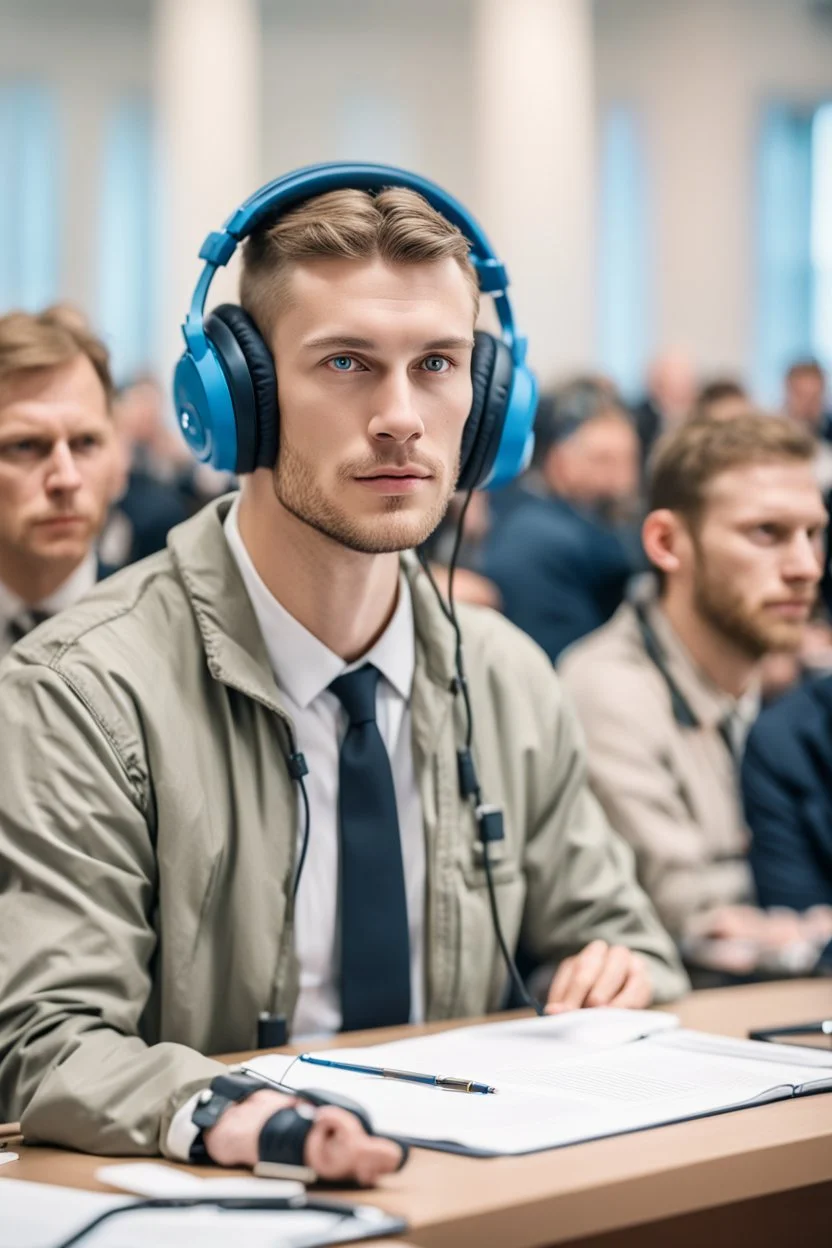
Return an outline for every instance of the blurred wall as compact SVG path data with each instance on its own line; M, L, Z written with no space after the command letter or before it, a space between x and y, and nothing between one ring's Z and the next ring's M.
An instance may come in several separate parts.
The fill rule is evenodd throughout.
M474 79L470 39L470 7L467 0L423 0L413 4L387 0L303 0L303 4L264 0L263 171L266 176L316 161L343 159L371 160L413 167L436 179L467 202L476 187L472 100Z
M755 143L761 109L773 97L815 102L832 97L832 25L812 15L806 0L589 0L595 23L594 95L596 116L621 103L633 105L643 131L649 220L647 257L653 309L653 345L686 340L705 369L750 367L753 347L755 286ZM263 0L260 175L264 179L292 165L351 155L411 164L442 182L490 220L483 194L483 161L500 161L499 144L491 151L477 112L482 86L474 39L484 0ZM43 78L57 89L62 140L60 292L96 313L96 253L101 153L106 117L115 100L130 90L154 91L152 0L0 0L0 80L24 76ZM576 356L574 301L552 282L549 307L543 309L538 289L527 295L518 281L520 313L535 333L534 359L546 375L549 354L562 372L558 326ZM519 140L549 156L551 121L531 114ZM523 269L520 227L506 241L498 221L495 243ZM588 181L584 209L589 238L598 208ZM529 108L537 98L550 106L553 95L528 91ZM590 363L592 334L584 352L576 367ZM536 57L531 72L539 78L545 58ZM201 241L202 227L194 225L193 252Z
M0 82L18 80L40 81L52 88L56 99L60 150L58 177L62 234L59 240L58 292L95 315L97 292L96 238L99 227L102 157L107 123L125 93L148 90L151 58L149 6L145 0L0 0Z
M649 221L648 253L656 345L679 342L688 344L705 370L750 369L754 352L757 150L762 111L770 100L818 104L832 97L832 20L821 18L802 0L596 0L596 78L600 111L620 102L634 106L643 128Z

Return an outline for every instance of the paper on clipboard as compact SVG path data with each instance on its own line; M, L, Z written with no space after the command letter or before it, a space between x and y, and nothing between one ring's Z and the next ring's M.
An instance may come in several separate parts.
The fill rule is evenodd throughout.
M363 1104L378 1131L425 1145L484 1155L516 1155L677 1122L832 1088L832 1052L806 1060L794 1050L771 1054L772 1046L680 1030L673 1015L601 1009L469 1027L361 1049L335 1049L323 1054L331 1059L477 1080L498 1088L497 1095L466 1094L301 1063L282 1055L270 1055L247 1062L245 1069L293 1087L337 1091Z

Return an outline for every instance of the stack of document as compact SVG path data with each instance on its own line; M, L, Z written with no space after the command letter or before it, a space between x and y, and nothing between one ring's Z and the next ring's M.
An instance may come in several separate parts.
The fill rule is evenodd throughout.
M462 1093L311 1065L285 1055L269 1055L246 1062L247 1069L282 1086L336 1091L364 1105L378 1132L400 1136L420 1145L482 1155L522 1154L832 1089L832 1051L731 1039L680 1028L675 1016L656 1012L598 1009L463 1028L378 1046L314 1053L314 1057L481 1081L498 1089L494 1095Z

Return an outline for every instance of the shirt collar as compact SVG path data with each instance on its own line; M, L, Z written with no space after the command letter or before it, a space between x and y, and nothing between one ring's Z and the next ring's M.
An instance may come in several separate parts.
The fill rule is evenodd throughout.
M303 710L339 676L369 662L375 666L404 701L410 698L415 662L415 645L413 611L410 588L406 577L400 573L397 605L388 626L370 650L353 664L348 664L319 640L285 609L266 586L256 569L240 534L238 521L239 499L235 499L224 522L225 537L247 590L266 648L276 683Z
M50 595L36 602L26 602L0 580L0 618L10 622L26 610L35 609L51 616L73 605L88 593L96 585L98 564L95 552L91 551L70 576Z

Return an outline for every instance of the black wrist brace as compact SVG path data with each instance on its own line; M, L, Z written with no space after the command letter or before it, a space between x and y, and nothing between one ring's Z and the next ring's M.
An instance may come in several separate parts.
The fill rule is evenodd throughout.
M258 1155L260 1161L296 1166L304 1166L305 1143L314 1123L314 1109L305 1105L291 1107L285 1107L278 1110L267 1120L261 1131L258 1142Z

